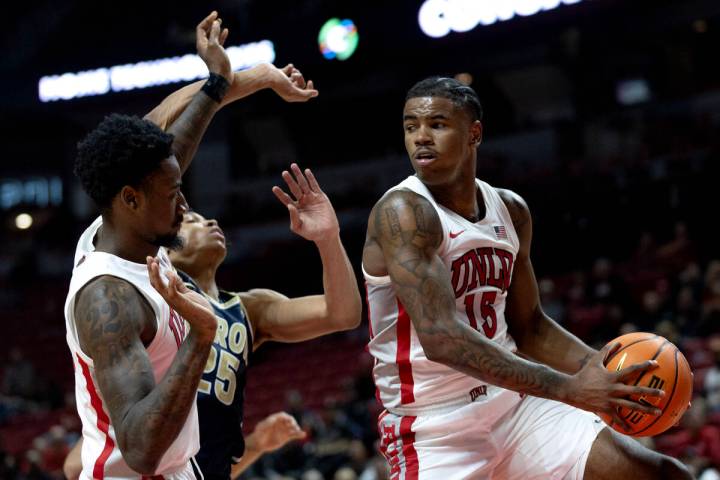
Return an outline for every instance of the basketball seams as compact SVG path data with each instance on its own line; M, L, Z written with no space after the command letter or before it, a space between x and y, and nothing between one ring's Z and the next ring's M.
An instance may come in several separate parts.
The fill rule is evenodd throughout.
M660 346L654 355L650 360L656 360L666 345L671 343L667 340L665 340ZM645 376L646 375L652 372L646 371L641 375L639 377L634 384L636 387ZM677 364L676 366L676 373L677 371Z
M636 340L626 345L621 347L618 351L612 354L607 360L606 364L608 364L619 354L623 351L631 346L635 345L642 342L653 340L659 338L661 338L657 335L653 335L652 337Z
M678 355L680 352L676 346L674 356L675 372L673 386L670 394L665 406L666 409L671 403L675 393L678 381L678 372L679 368L678 363ZM638 435L652 427L658 420L660 420L665 412L657 416L651 423L641 430L633 433L633 435ZM669 344L671 342L665 341Z

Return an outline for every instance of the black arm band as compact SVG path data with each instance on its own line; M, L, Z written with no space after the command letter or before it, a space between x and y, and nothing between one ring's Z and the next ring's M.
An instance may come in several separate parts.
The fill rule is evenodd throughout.
M229 88L230 84L223 76L215 73L210 73L208 80L202 85L201 90L217 103L221 103Z

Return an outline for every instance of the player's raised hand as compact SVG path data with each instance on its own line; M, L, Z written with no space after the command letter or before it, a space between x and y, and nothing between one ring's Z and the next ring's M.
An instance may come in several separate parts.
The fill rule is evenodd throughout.
M616 372L608 371L605 367L609 357L621 347L619 341L607 345L592 357L582 369L573 376L570 390L564 402L585 410L609 415L614 423L619 424L624 430L631 430L627 420L619 415L617 407L623 407L653 415L660 415L661 410L649 404L633 400L630 396L660 397L665 395L662 390L648 387L628 385L623 382L644 372L657 368L657 362L650 360L628 366Z
M187 288L183 282L175 272L167 270L165 274L167 283L161 277L159 260L155 257L148 256L146 259L148 272L151 284L167 303L174 310L188 322L194 330L204 338L214 339L217 327L217 321L212 307L205 297Z
M258 423L248 439L259 452L264 453L270 452L278 449L293 440L303 439L306 435L292 416L284 412L278 412L267 417Z
M293 64L289 64L280 69L270 64L266 64L267 72L265 72L270 82L271 87L275 93L287 102L304 102L317 96L319 92L315 89L312 79L306 82L301 72Z
M282 171L282 176L288 187L292 196L289 195L278 186L274 186L272 190L276 197L287 207L290 217L290 227L293 232L308 240L316 242L331 238L339 233L339 224L333 207L329 199L322 190L310 169L305 169L304 174L294 162L291 166L292 175L289 171Z
M211 73L215 73L221 75L230 83L232 83L232 71L229 58L223 47L229 33L227 28L221 28L222 20L216 11L214 11L200 22L196 28L196 46L198 54L205 63Z

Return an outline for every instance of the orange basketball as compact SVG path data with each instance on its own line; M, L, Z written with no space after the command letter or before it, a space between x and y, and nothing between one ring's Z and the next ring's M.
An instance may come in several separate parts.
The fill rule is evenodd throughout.
M638 374L625 380L627 385L638 385L662 389L665 393L664 397L639 398L632 396L633 400L652 405L662 410L662 414L655 416L623 407L617 407L619 415L627 420L631 427L631 432L626 432L618 425L610 425L619 432L636 437L652 436L660 434L677 423L688 407L692 397L693 375L687 360L674 344L662 337L651 333L638 332L623 335L609 343L618 342L622 345L608 360L606 368L611 371L618 371L631 365L648 360L655 360L660 365L656 369ZM605 414L599 414L609 426L611 418Z

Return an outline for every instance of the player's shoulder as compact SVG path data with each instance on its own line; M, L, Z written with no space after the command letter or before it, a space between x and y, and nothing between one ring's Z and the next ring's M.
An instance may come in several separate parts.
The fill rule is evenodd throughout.
M413 190L402 188L398 188L388 192L380 198L371 211L368 226L368 232L373 236L386 232L393 232L410 229L418 229L428 232L437 232L441 234L442 228L440 219L437 210L430 200Z
M78 291L76 304L87 303L123 301L139 301L144 299L137 289L129 280L108 274L104 274L91 279Z
M529 207L524 198L514 191L507 189L493 187L500 197L508 210L516 228L522 225L531 219Z
M386 206L394 206L398 207L405 206L412 206L425 204L432 206L431 202L425 197L416 191L403 187L395 188L385 193L376 203L374 208Z
M139 335L145 332L149 332L154 326L154 314L152 308L144 297L132 283L127 280L110 275L100 275L87 283L78 293L75 304L74 315L82 345L92 347L97 342L101 342L112 336L128 335L131 331Z

